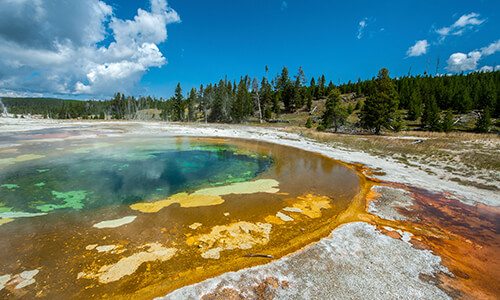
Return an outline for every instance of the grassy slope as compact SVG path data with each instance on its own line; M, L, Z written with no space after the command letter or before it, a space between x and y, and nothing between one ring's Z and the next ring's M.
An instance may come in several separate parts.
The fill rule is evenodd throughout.
M443 133L418 132L412 131L380 136L368 135L354 135L326 133L304 128L290 126L282 129L288 131L293 132L323 143L329 144L333 147L360 150L382 158L390 158L409 166L413 166L428 172L450 180L484 189L495 190L500 190L500 138L495 134L451 133L447 134Z

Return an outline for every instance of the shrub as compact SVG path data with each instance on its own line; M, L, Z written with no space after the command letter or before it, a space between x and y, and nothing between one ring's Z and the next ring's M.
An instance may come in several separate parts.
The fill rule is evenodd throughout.
M306 122L305 127L308 128L312 128L312 119L309 117Z

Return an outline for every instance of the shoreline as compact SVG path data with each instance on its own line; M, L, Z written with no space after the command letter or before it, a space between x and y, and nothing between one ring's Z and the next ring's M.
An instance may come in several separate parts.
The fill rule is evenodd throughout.
M333 159L351 164L361 164L373 170L380 170L386 174L377 174L372 177L379 180L406 184L436 192L449 192L462 202L471 205L483 204L491 206L500 207L500 197L496 191L482 189L472 186L463 185L425 172L418 168L405 165L391 158L382 159L364 151L355 149L334 148L328 145L300 135L284 131L277 128L271 128L255 126L212 124L181 124L161 122L123 121L79 121L71 120L67 121L55 120L30 120L26 123L23 119L10 119L9 123L0 123L0 131L10 133L57 128L70 128L74 126L86 126L87 131L93 127L111 125L126 131L118 134L141 134L142 130L146 130L151 134L158 134L169 136L236 138L256 140L288 146L320 154Z

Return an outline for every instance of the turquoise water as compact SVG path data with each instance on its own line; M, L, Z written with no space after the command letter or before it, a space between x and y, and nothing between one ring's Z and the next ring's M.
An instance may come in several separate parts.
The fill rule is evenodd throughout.
M191 191L208 186L221 185L250 180L269 168L273 161L268 157L250 153L239 153L235 147L220 145L180 143L171 142L161 146L135 145L122 144L117 147L100 147L96 149L82 147L64 155L52 156L28 162L17 163L0 172L0 215L6 217L13 212L47 213L65 209L84 210L116 205L128 205L136 202L160 199L179 192Z

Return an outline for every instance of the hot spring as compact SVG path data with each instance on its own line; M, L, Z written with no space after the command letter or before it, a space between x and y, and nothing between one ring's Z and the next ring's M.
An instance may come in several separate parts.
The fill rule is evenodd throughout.
M69 140L55 134L46 134L41 140L35 137L11 138L11 146L0 148L0 283L0 298L90 298L115 297L150 298L163 295L177 288L226 272L264 263L297 250L329 234L364 192L365 178L352 167L325 157L298 149L260 142L230 139L151 137L144 136Z

